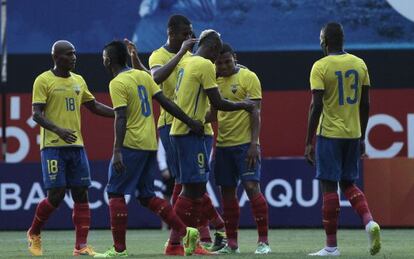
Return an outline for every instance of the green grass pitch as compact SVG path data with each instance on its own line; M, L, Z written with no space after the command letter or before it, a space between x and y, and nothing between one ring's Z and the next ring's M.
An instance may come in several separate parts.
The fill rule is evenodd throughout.
M308 258L307 253L316 251L324 245L324 231L320 229L275 229L269 231L269 239L273 252L266 256L255 256L253 253L255 249L257 235L255 230L241 230L239 234L240 255L232 256L214 256L214 258L282 258ZM414 258L414 229L387 229L382 231L382 250L378 255L372 257L368 254L366 233L362 230L338 230L338 240L342 258ZM164 244L168 236L167 231L155 230L128 230L127 235L127 246L131 258L166 258L162 253ZM74 240L74 231L44 231L42 234L44 258L71 258ZM26 247L25 231L1 231L0 236L0 257L7 258L30 258ZM107 230L91 230L89 237L89 242L98 252L102 252L112 244L111 232Z

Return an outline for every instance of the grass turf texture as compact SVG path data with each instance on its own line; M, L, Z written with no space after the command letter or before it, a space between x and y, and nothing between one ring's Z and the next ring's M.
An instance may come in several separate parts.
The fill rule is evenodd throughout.
M310 258L307 254L321 249L324 244L324 231L320 229L276 229L269 232L270 244L273 252L265 257L270 258ZM164 244L168 237L168 232L159 230L128 230L127 235L127 247L130 258L165 258L163 251ZM390 229L382 231L382 251L374 257L376 258L414 258L414 229ZM74 231L43 231L42 238L44 258L71 258L74 242ZM338 230L338 240L342 258L370 258L366 233L362 230ZM0 258L30 258L27 248L26 233L22 231L0 231ZM256 247L256 230L240 230L239 235L239 243L241 254L237 255L215 256L213 258L263 258L263 256L257 256L253 254ZM104 230L91 230L89 237L89 243L99 252L104 252L112 243L112 237L110 231Z

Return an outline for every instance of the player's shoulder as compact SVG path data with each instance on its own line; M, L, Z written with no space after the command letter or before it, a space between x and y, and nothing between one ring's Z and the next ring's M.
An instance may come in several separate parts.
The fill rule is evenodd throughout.
M365 66L365 61L361 58L353 54L347 53L349 59L356 63L358 63L362 65L363 66Z
M239 72L239 76L247 78L257 78L257 74L249 69L250 68L244 67L240 67Z
M71 76L76 80L85 82L84 78L79 74L72 72L70 72Z
M150 58L165 58L169 57L169 56L174 53L172 53L168 52L162 45L160 48L156 49L151 53Z
M36 80L50 80L50 79L54 78L54 75L52 71L50 70L46 70L48 71L45 71L40 74L36 77Z

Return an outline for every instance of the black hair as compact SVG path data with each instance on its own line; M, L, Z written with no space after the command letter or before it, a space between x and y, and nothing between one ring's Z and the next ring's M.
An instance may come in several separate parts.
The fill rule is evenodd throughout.
M199 43L199 47L204 45L209 47L219 45L221 49L222 45L222 42L220 36L220 34L214 30L210 29L206 30L205 30L200 34Z
M181 26L190 25L191 25L191 23L188 18L183 15L177 14L170 16L169 20L168 21L168 25L167 25L170 30L175 31L181 28Z
M127 63L128 57L128 51L126 46L124 42L119 40L115 40L105 45L104 49L111 60L111 61L120 65L123 66Z
M343 28L341 24L336 22L328 22L322 29L324 33L325 37L326 44L329 46L335 46L342 47L343 45L344 37L344 33Z
M231 53L229 54L234 55L234 51L230 44L226 43L223 43L222 48L220 52L221 55L227 53Z

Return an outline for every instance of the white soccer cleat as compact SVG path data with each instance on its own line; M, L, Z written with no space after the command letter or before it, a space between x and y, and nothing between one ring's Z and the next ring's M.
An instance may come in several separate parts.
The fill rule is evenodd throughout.
M259 242L258 245L257 249L255 250L255 254L266 254L271 253L271 249L269 245L263 242Z
M324 248L319 251L314 253L307 254L310 256L340 256L340 252L338 248L334 248L336 249L332 251L329 251Z
M376 222L372 221L370 221L366 226L366 228L365 228L368 235L369 244L370 254L373 255L377 254L380 251L381 247L380 228L380 227Z

